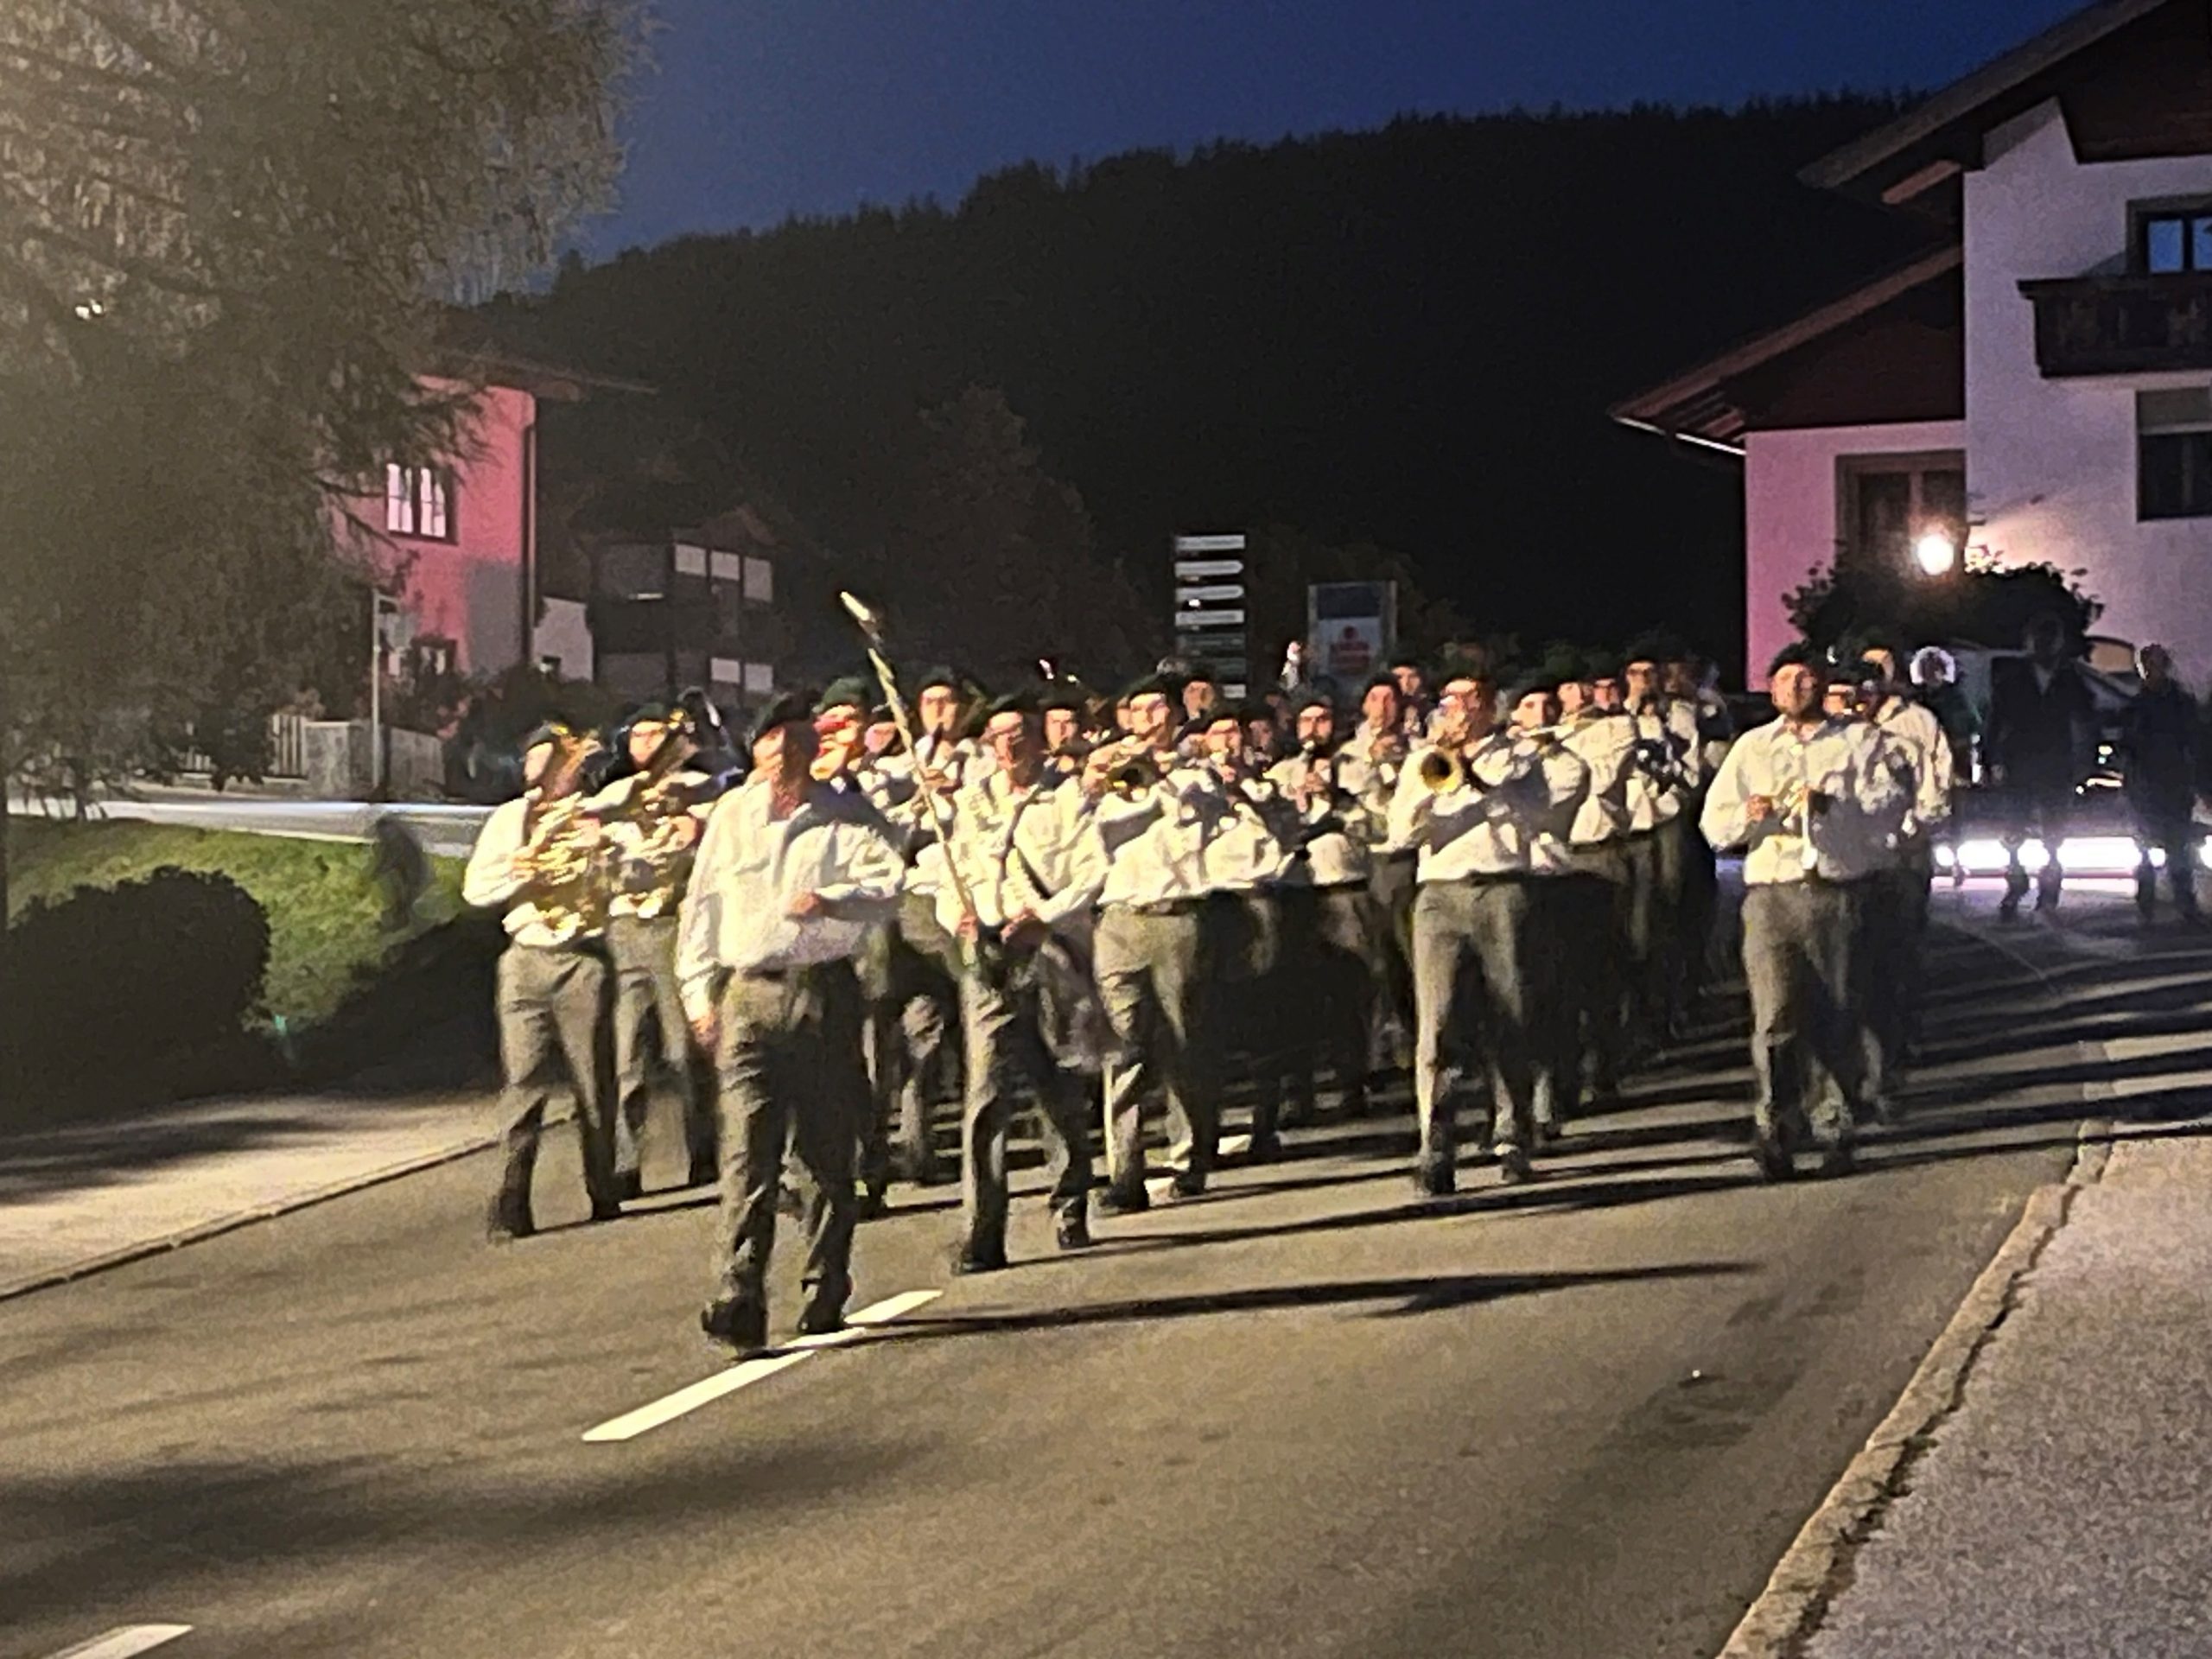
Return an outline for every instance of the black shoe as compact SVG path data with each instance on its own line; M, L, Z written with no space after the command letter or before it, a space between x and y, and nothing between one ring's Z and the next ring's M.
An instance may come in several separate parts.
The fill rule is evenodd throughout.
M1498 1149L1497 1161L1502 1182L1507 1185L1522 1185L1535 1179L1535 1173L1528 1151L1517 1146L1507 1146Z
M951 1272L957 1276L971 1276L1005 1269L1008 1263L1002 1246L995 1249L981 1250L965 1244L955 1247L950 1263Z
M1100 1212L1109 1216L1141 1213L1152 1207L1149 1193L1142 1185L1128 1188L1105 1187L1096 1195L1096 1206Z
M1177 1199L1191 1199L1203 1195L1207 1187L1207 1177L1187 1171L1175 1172L1171 1178L1171 1196Z
M1089 1228L1087 1218L1082 1212L1059 1218L1056 1228L1055 1236L1057 1247L1063 1252L1078 1251L1090 1248L1094 1242Z
M1456 1190L1456 1172L1452 1162L1446 1160L1424 1160L1418 1163L1413 1175L1413 1182L1417 1193L1424 1198L1439 1198L1452 1196Z
M700 1314L700 1327L707 1337L728 1347L741 1357L762 1351L768 1346L766 1308L756 1303L720 1300L706 1306Z
M527 1204L517 1205L504 1198L496 1198L488 1211L486 1230L488 1243L499 1244L531 1237L537 1230Z
M1362 1086L1346 1090L1339 1103L1338 1116L1346 1119L1362 1119L1369 1116L1372 1109L1369 1095L1365 1088Z
M1795 1174L1794 1161L1787 1147L1777 1139L1762 1135L1754 1138L1752 1154L1762 1179L1769 1182L1780 1182L1790 1179Z
M635 1201L642 1198L644 1193L641 1171L633 1170L629 1172L617 1174L614 1179L614 1197L617 1204Z
M1279 1160L1282 1154L1282 1147L1279 1135L1270 1132L1253 1135L1246 1156L1246 1162L1255 1165L1272 1163Z
M2047 890L2038 893L2036 901L2035 908L2037 914L2055 912L2060 905L2060 893L2056 890Z
M1554 1120L1539 1120L1534 1124L1532 1139L1538 1147L1548 1147L1556 1144L1561 1138L1563 1131L1560 1124Z
M804 1214L804 1202L797 1190L786 1185L779 1185L775 1203L778 1213L780 1217L794 1219L801 1218ZM880 1204L880 1192L874 1194Z
M802 1311L795 1328L796 1335L802 1337L827 1335L846 1329L842 1306L822 1304L810 1304Z
M887 1193L881 1188L871 1186L862 1191L855 1201L855 1222L868 1222L881 1219L889 1213ZM798 1213L796 1209L789 1213Z
M2005 922L2012 922L2017 920L2021 901L2021 895L2008 893L2000 902L1998 912L1999 920Z
M686 1185L688 1188L718 1185L721 1178L716 1160L710 1159L692 1160L688 1170Z
M620 1203L618 1199L607 1198L593 1200L590 1208L590 1221L594 1224L605 1223L620 1219L623 1214Z
M1818 1166L1818 1173L1824 1178L1847 1176L1854 1172L1856 1166L1854 1149L1848 1142L1830 1145L1822 1152Z

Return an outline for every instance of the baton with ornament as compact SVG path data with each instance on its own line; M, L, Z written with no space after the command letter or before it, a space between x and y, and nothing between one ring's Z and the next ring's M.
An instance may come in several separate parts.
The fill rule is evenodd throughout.
M950 837L957 807L948 794L927 781L906 702L898 687L893 670L883 652L884 626L881 616L852 593L841 591L839 600L861 629L867 642L867 652L894 723L914 764L915 782L929 804L946 870L963 918L976 928L976 938L966 944L971 965L986 978L996 978L1002 965L996 947L996 930L983 923L970 889L953 853Z

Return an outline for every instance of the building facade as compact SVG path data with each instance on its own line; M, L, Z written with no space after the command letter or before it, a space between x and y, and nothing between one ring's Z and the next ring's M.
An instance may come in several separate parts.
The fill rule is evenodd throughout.
M608 539L592 551L593 587L588 614L600 683L626 701L672 700L690 688L702 689L728 716L760 707L790 683L793 671L786 608L778 603L779 580L788 574L789 553L759 514L742 507L661 540Z
M1624 423L1741 456L1745 486L1747 658L1754 680L1792 631L1786 600L1815 568L1883 561L1908 579L1942 580L1942 546L1970 562L2055 564L2103 603L2100 632L2168 644L2199 685L2212 673L2212 22L2204 0L2102 0L1806 171L1805 181L1925 219L1931 251L1906 267L1613 410Z

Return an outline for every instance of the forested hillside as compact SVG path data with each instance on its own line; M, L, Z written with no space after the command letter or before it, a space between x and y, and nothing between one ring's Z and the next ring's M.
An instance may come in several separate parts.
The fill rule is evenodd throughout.
M1071 533L1124 568L1146 615L1161 613L1167 537L1176 531L1285 524L1322 543L1369 543L1406 556L1422 586L1477 632L1600 638L1667 619L1726 655L1740 636L1738 488L1728 462L1703 466L1605 419L1607 403L1909 256L1926 236L1916 226L1799 186L1798 167L1894 112L1894 101L1841 98L1738 109L1406 119L1377 132L1211 149L1188 158L1141 151L1070 170L1031 164L983 179L956 208L925 204L633 251L592 270L570 262L549 297L503 303L499 321L542 350L652 380L672 405L702 422L827 544L860 560L899 541L914 501L918 447L943 443L969 388L995 389L1024 422L1051 527L1014 534L1016 562ZM963 564L955 521L894 559L906 581L939 593L1012 567Z

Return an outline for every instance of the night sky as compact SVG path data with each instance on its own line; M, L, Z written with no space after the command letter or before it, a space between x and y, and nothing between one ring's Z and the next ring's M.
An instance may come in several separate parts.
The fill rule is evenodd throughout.
M1758 93L1939 86L2079 8L2080 0L656 0L664 27L653 46L657 64L637 89L622 207L584 238L594 257L685 232L773 225L791 213L830 214L931 194L954 204L979 175L1027 158L1061 164L1131 149L1377 125L1400 111L1480 113L1513 106L1592 108L1637 101L1732 103Z

